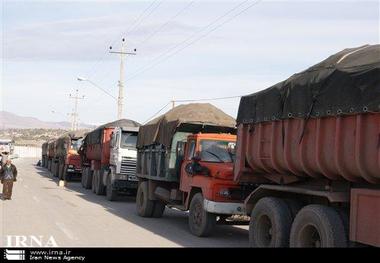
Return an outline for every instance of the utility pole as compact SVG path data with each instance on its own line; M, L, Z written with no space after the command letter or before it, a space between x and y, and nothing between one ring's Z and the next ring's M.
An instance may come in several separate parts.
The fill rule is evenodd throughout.
M80 99L84 99L84 96L79 97L79 92L77 88L76 93L74 97L71 93L70 95L70 99L74 99L74 109L72 113L71 114L71 130L74 131L78 129L78 102Z
M120 56L120 75L118 83L118 89L119 87L117 102L117 118L122 120L123 116L124 98L124 72L125 56L128 55L136 55L136 53L126 52L126 47L125 40L124 38L122 39L121 50L119 51L110 51L110 53L119 54ZM110 50L112 50L112 46L111 45ZM134 52L136 52L136 49L134 49Z
M172 109L175 108L175 100L174 99L171 101L172 105Z

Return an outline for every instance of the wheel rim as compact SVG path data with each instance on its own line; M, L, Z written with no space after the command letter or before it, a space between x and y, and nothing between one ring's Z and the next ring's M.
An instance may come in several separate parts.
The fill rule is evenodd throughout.
M259 245L263 247L269 247L271 243L273 235L272 226L273 228L272 223L270 219L267 215L261 215L257 220L257 225L256 234L257 240Z
M203 209L200 203L196 203L195 205L194 203L193 217L192 215L193 219L193 223L198 227L200 227L202 223L202 217Z
M309 225L304 226L301 230L299 234L299 246L304 247L321 247L321 244L322 242L320 234L317 228L313 225L309 224Z

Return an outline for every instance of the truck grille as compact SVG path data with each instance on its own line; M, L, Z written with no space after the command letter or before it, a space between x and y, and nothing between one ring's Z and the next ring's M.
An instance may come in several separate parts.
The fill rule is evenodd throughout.
M128 176L128 180L135 181L137 180L136 173L136 159L126 157L122 157L120 174Z

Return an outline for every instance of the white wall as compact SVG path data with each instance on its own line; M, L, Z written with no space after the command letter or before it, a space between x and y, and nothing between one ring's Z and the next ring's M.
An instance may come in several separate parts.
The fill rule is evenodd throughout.
M14 146L14 155L18 155L19 158L32 157L37 158L41 158L41 151L42 151L41 147L23 146Z

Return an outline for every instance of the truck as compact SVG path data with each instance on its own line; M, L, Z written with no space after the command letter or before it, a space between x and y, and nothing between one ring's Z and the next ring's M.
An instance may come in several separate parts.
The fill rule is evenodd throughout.
M3 154L9 154L9 155L13 154L14 148L13 144L13 140L9 139L0 139L0 153Z
M88 133L83 140L83 144L79 152L82 160L82 178L81 182L83 187L91 190L98 195L106 195L107 200L112 201L116 200L119 194L135 194L137 189L136 166L136 156L137 158L136 142L140 124L132 120L122 119L105 124Z
M249 235L250 246L256 247L340 247L368 245L380 247L380 55L380 45L368 45L358 48L346 49L307 69L265 90L242 97L239 106L237 121L238 130L237 134L236 157L234 168L234 180L241 185L249 185L254 186L244 200L246 214L250 216Z
M56 176L61 180L67 181L76 178L80 177L82 172L81 161L78 151L82 143L84 136L86 132L82 130L76 131L71 131L64 134L58 138L55 142L55 156L54 160L56 165L56 168L54 174Z
M55 139L50 139L52 140L48 141L47 150L47 157L46 155L47 161L47 168L52 174L55 169L54 166L54 161L53 163L55 156L55 143L56 143Z
M41 147L41 166L45 168L47 168L48 164L48 156L47 158L48 152L48 146L49 142L47 141L43 143Z
M215 225L227 223L234 216L244 216L244 206L239 183L233 182L233 171L234 149L236 142L236 133L235 120L213 105L206 103L193 103L178 106L140 127L137 143L138 154L137 163L138 190L136 197L136 208L139 216L157 218L162 217L166 206L184 211L189 211L189 217L188 222L191 233L201 237L211 235Z

